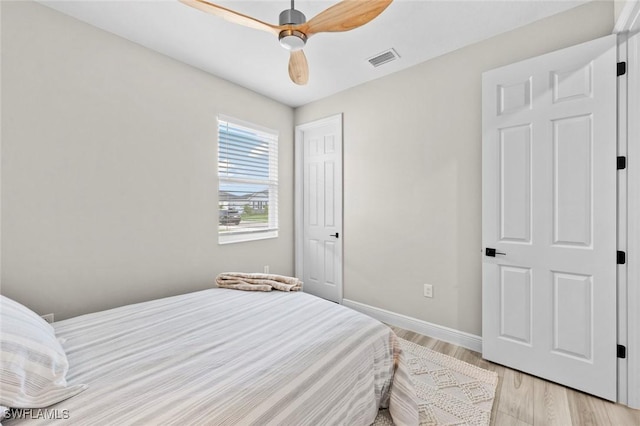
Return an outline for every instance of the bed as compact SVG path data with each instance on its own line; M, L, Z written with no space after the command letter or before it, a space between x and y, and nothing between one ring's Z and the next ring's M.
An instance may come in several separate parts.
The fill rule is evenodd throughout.
M54 323L55 335L62 343L69 365L66 379L69 385L86 384L86 388L76 395L48 407L58 415L66 413L68 424L80 425L121 424L292 425L369 425L373 422L380 407L388 407L396 425L417 424L418 415L413 388L394 333L380 322L344 307L301 292L248 292L218 288L121 307ZM2 421L4 425L50 423L47 419L14 419Z

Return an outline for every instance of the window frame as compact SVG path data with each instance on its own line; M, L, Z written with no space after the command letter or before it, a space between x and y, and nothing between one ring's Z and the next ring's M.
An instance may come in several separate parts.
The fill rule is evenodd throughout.
M218 216L220 209L221 201L220 197L221 185L227 183L266 185L268 189L268 213L267 228L252 230L239 230L225 231L220 229L220 225L218 222L218 241L220 245L277 238L279 234L278 195L279 190L278 169L279 158L278 154L279 134L277 130L222 114L218 114L217 119L217 151L216 149L218 188ZM246 129L267 136L269 144L269 175L267 179L260 179L234 178L221 175L220 155L222 146L221 141L221 131L224 124Z

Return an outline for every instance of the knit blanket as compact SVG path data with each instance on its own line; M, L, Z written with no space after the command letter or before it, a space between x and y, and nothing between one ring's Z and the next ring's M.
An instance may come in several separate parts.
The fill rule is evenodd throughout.
M235 289L249 291L270 291L274 290L287 291L298 291L302 290L303 282L297 278L273 274L228 272L219 274L216 278L216 284L222 288Z

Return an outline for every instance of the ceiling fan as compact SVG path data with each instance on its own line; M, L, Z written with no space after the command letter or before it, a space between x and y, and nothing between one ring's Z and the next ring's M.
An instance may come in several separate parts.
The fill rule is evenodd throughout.
M204 0L178 0L189 6L220 17L231 22L271 33L277 36L281 45L291 52L288 69L291 80L298 85L304 85L308 82L309 74L306 57L302 49L311 35L323 32L340 32L352 30L365 24L372 20L385 10L393 0L344 0L326 9L307 22L304 14L294 8L294 0L291 0L291 8L281 12L279 16L279 25L273 25L209 2Z

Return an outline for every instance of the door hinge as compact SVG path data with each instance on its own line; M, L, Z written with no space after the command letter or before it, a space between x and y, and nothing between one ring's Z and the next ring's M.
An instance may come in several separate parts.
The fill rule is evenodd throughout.
M621 76L625 74L626 74L626 62L618 62L617 65L617 76Z
M626 157L624 156L618 156L617 159L617 169L620 170L626 169Z
M622 345L617 345L617 357L620 358L626 358L626 347Z
M625 264L626 262L626 253L623 251L617 251L617 264Z

